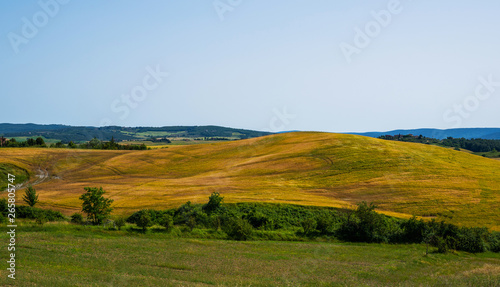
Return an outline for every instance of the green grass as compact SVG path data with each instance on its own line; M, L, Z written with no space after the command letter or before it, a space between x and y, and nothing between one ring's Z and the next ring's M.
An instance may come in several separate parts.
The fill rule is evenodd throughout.
M18 184L27 181L29 178L29 173L25 170L24 169L17 166L11 164L1 163L0 164L0 191L4 191L8 186L8 174L11 174L16 176L14 184Z
M109 231L94 227L86 227L56 223L38 227L26 223L18 228L17 263L17 286L243 286L497 286L500 281L500 254L487 253L474 255L460 252L452 254L430 254L425 257L425 245L352 244L329 242L282 242L262 241L240 242L221 240L208 240L184 238L173 238L167 234L150 232L143 234L126 231ZM1 286L15 283L7 278L7 271L2 267ZM4 228L0 228L0 242L9 242ZM7 248L0 248L0 258L7 258Z
M474 154L485 157L490 158L500 158L500 152L498 151L491 151L489 152L478 152L474 153Z

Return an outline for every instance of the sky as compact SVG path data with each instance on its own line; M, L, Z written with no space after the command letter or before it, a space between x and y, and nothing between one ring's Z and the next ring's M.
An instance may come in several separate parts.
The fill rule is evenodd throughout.
M500 1L373 0L369 1L286 0L188 0L184 1L150 0L146 1L118 0L42 0L38 1L0 1L0 123L61 124L83 126L134 126L213 125L277 132L291 130L345 132L386 131L396 129L433 128L500 127Z

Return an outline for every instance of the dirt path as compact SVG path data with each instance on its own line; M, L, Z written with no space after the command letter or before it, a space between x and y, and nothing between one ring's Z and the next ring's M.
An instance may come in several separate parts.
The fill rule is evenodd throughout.
M44 182L51 178L50 177L48 170L40 168L39 168L37 172L36 177L37 178L34 182L30 183L27 181L16 185L16 189L22 189L30 185L34 186Z

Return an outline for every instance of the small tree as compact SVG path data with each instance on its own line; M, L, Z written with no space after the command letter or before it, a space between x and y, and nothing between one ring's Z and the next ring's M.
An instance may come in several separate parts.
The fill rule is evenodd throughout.
M118 230L121 230L121 227L125 226L126 222L125 218L124 217L120 217L116 219L115 222L116 227L117 225Z
M142 228L144 233L146 232L147 228L148 227L152 226L153 222L152 222L150 214L148 210L145 210L141 215L137 221L137 226Z
M75 214L71 215L71 221L72 223L81 224L83 223L83 218L81 214L79 213L73 213Z
M173 217L171 215L167 214L166 214L162 217L161 222L162 226L164 226L166 228L167 232L170 232L174 226Z
M106 192L101 188L95 188L86 187L83 189L87 192L79 198L83 201L82 206L82 211L87 214L87 219L95 225L99 224L105 219L109 216L113 209L110 207L113 200L108 198L104 198L103 194Z
M39 202L38 197L37 193L36 195L36 191L30 184L25 191L25 195L24 195L23 199L28 205L32 207L37 203Z
M209 199L208 203L204 205L202 209L209 215L218 210L222 205L223 199L218 192L213 192L209 198Z
M190 216L187 222L187 226L191 229L189 230L192 231L196 225L196 219L194 215L192 216Z

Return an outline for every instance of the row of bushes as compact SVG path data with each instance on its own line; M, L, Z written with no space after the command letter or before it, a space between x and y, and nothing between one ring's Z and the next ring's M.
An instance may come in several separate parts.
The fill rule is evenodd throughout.
M249 203L227 204L222 204L222 197L215 192L206 205L186 203L178 208L161 211L155 210L142 210L132 214L126 222L134 223L145 229L152 225L161 225L171 229L174 225L185 226L192 230L197 227L224 231L230 239L239 240L246 240L251 238L255 231L279 231L292 230L299 236L304 238L325 237L335 238L350 242L387 243L424 243L437 247L439 252L446 252L451 249L476 253L490 250L494 252L500 252L500 233L496 232L491 233L485 228L474 228L460 227L442 222L418 220L414 218L407 220L393 218L375 212L376 205L363 202L359 204L356 210L338 210L331 208L298 206L282 204Z
M29 206L22 206L16 205L15 209L15 213L16 219L19 218L32 219L36 220L41 223L49 221L63 221L67 219L61 212L52 210L48 210ZM8 216L11 210L9 210L8 203L6 199L0 199L0 221L4 222Z

